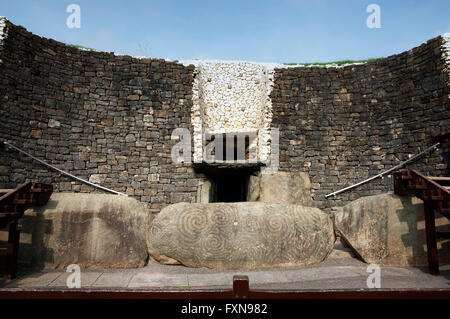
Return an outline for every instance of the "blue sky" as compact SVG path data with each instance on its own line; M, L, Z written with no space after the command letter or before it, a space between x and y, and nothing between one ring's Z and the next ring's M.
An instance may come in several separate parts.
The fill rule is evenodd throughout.
M450 32L450 0L382 0L378 1L352 0L256 0L186 0L134 1L54 0L48 1L0 0L0 16L5 16L13 23L23 26L35 34L67 43L78 44L107 52L181 60L186 59L221 59L266 62L326 62L345 59L362 59L387 56L405 51L443 33ZM366 9L373 2L381 7L381 29L369 29L366 25L367 14ZM81 29L69 29L66 25L67 14L66 7L73 3L81 7Z

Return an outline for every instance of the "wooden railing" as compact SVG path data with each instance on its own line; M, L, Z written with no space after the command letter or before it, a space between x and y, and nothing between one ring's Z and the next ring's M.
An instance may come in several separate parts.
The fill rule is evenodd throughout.
M0 189L0 228L8 227L8 243L6 248L0 248L0 255L6 255L6 264L5 279L11 279L16 276L17 268L17 261L20 237L20 230L18 226L18 222L26 210L31 207L44 205L49 199L53 191L53 186L46 184L27 182L14 189Z
M437 177L425 176L414 170L407 170L394 173L394 192L398 195L403 195L412 194L424 201L424 212L426 232L427 249L429 272L434 275L439 275L439 262L436 238L450 238L450 232L436 232L435 221L435 210L450 220L450 177Z

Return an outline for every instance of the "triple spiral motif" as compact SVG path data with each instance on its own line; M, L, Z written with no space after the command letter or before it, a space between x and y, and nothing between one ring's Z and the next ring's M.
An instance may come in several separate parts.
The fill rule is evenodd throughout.
M228 269L255 269L308 264L320 261L326 257L332 249L334 238L332 223L328 216L317 209L293 205L274 204L251 202L245 203L225 203L193 204L183 203L172 205L162 211L154 220L149 240L152 254L158 260L158 254L172 258L188 266Z

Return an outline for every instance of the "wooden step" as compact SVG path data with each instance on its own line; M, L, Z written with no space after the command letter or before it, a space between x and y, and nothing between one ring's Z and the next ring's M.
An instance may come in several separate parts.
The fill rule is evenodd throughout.
M436 232L436 234L437 238L446 239L450 239L450 232Z
M35 205L41 205L45 204L51 195L53 190L53 186L48 184L29 182L21 184L14 190L6 189L0 189L0 228L7 227L9 224L8 255L11 257L7 258L6 274L3 276L8 279L12 279L16 276L17 260L17 253L19 246L19 242L20 230L17 229L18 220L23 217L25 209L26 209ZM4 253L4 249L0 249L0 253Z
M432 212L436 209L443 216L450 220L450 199L449 195L450 185L450 177L425 176L414 170L400 172L394 173L394 193L400 195L410 191L420 198L425 201L424 204L426 235L427 246L428 264L430 274L439 275L439 267L437 247L436 242L436 238L441 238L450 239L450 232L437 232L435 228ZM411 176L410 180L403 182L399 176Z
M439 202L443 201L444 198L442 196L438 195L431 195L427 194L423 194L420 196L415 195L425 201L425 200L436 201L434 202Z
M30 191L32 193L48 193L53 191L52 189L44 188L31 188Z
M0 214L0 218L7 218L19 216L23 213L21 212L3 212L1 213Z
M0 248L0 256L2 256L3 254L3 256L7 255L8 251L8 248Z
M432 176L428 176L426 177L432 180L437 182L440 181L449 181L450 183L450 177L444 177Z
M23 210L23 207L21 207L17 205L13 205L9 204L10 205L0 205L0 213L6 213L19 212Z
M32 199L14 199L13 202L13 204L18 205L32 205L36 203L36 201Z
M450 186L450 177L429 177L430 180L444 187L446 186Z
M439 213L445 217L450 220L450 209L446 208L448 209L441 209L440 208Z

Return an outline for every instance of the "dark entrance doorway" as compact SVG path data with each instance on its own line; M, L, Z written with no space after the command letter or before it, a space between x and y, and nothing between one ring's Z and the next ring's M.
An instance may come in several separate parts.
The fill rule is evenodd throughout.
M247 191L249 175L229 175L227 176L218 176L214 178L216 189L216 202L242 202L247 200Z
M248 196L250 176L253 175L257 175L262 165L261 163L246 163L242 164L228 163L194 163L194 167L197 173L206 175L208 182L200 186L199 189L200 198L198 197L199 202L246 202Z

